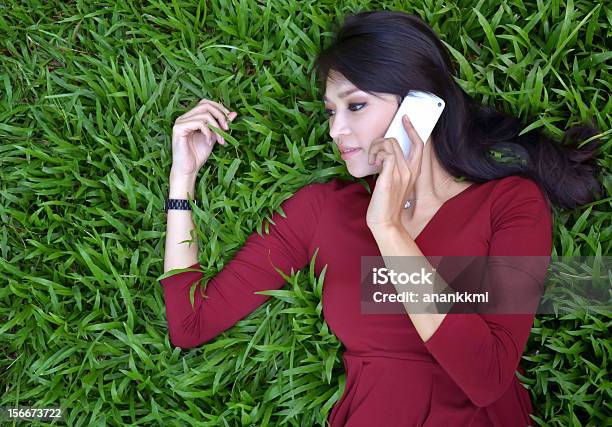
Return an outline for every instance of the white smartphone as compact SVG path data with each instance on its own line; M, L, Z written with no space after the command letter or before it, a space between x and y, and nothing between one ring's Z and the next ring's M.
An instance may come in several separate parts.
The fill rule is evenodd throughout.
M410 151L411 141L405 129L402 118L405 113L409 118L421 140L426 143L442 113L445 106L445 101L430 92L418 91L409 91L404 98L395 115L384 137L385 138L396 138L401 146L405 158L408 158Z

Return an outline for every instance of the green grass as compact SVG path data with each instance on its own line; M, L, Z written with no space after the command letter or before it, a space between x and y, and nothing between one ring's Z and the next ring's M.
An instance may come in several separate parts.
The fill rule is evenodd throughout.
M330 39L329 24L347 12L370 9L400 9L422 16L448 45L461 71L457 81L474 97L523 119L527 129L538 128L558 140L566 128L593 119L603 131L602 166L610 171L610 52L604 41L610 38L612 8L604 2L577 1L441 2L307 1L263 2L249 1L101 3L29 1L0 3L0 385L0 406L63 406L68 425L321 425L342 393L344 382L340 345L321 317L320 292L325 277L315 277L310 266L288 279L290 283L268 303L211 343L185 352L171 346L168 338L162 289L157 280L162 273L165 220L162 203L167 195L171 156L170 139L173 120L203 98L218 101L239 113L224 146L217 146L200 174L196 192L203 206L194 213L205 277L213 277L282 201L308 182L349 176L332 144L311 65L318 51ZM523 382L531 393L537 415L533 425L570 426L603 426L610 417L610 312L537 317L522 363L527 370ZM554 239L555 255L610 255L610 197L572 212L555 210ZM610 195L609 174L603 183Z

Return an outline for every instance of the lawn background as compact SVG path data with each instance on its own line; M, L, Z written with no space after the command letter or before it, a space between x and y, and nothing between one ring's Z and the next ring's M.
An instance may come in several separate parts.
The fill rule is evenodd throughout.
M194 212L205 279L214 276L285 199L309 182L349 176L330 137L312 66L316 53L331 40L330 24L350 12L385 8L417 14L432 26L451 51L460 71L457 80L472 97L519 117L528 129L538 128L559 142L565 128L592 121L603 131L600 164L610 171L610 49L612 10L609 3L590 1L417 1L234 1L70 2L29 0L0 2L0 406L62 406L68 425L321 425L344 389L342 348L321 317L320 295L325 276L315 277L311 265L293 275L281 293L211 343L192 350L173 348L169 343L161 285L166 219L163 209L171 163L171 130L174 120L204 98L219 101L239 114L225 138L229 145L217 147L200 172L196 195L203 205ZM569 426L603 426L610 418L610 312L537 317L522 362L527 374L520 379L530 391L535 408L534 425ZM610 196L574 211L554 210L554 254L569 256L610 255ZM609 174L604 178L607 195L611 188Z

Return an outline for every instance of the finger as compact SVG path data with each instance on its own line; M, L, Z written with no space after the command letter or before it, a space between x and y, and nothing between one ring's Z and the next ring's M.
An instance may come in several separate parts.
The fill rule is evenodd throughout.
M395 155L394 148L392 147L396 144L399 144L397 140L394 138L388 138L380 142L379 148L376 153L380 152L384 152L390 155Z
M190 137L193 132L197 130L202 128L206 129L206 132L202 132L207 135L211 132L205 125L205 120L180 121L177 120L173 128L173 137L176 135L181 137L186 138Z
M413 142L419 142L423 145L423 142L418 134L415 129L412 123L407 115L404 115L402 120L404 127L407 131L408 135Z
M217 120L211 113L210 111L200 111L196 113L186 117L180 117L177 121L182 123L194 121L194 120L201 121L205 121L216 122Z
M183 120L188 120L200 115L204 114L208 114L215 119L218 123L222 125L223 129L228 130L229 128L227 123L229 119L220 111L214 107L205 103L200 106L196 107L180 118Z
M212 145L215 139L215 135L206 125L205 121L199 121L195 120L195 121L188 122L179 124L181 129L181 133L187 137L187 141L190 141L193 135L193 132L201 131L205 138L207 144Z
M397 169L402 179L407 175L408 169L408 163L404 156L403 152L398 141L393 138L392 146L396 160L397 165Z
M384 182L390 183L393 175L393 171L395 167L395 163L392 158L394 156L387 154L383 154L382 156L384 160L382 163L382 169L380 173L380 178Z
M206 125L209 129L213 129L212 130L217 139L220 143L223 142L224 144L223 130L219 128L217 124L213 122L205 122Z
M370 164L373 164L377 153L381 151L386 151L391 152L391 150L388 146L388 144L387 139L381 139L379 140L375 140L370 146L369 150L368 159Z
M376 154L375 158L374 163L377 166L382 166L386 160L391 160L389 159L395 156L385 151L380 151Z
M226 142L222 136L218 133L213 131L209 128L210 123L204 123L203 122L202 127L208 131L209 138L212 146L212 143L217 142L221 144L222 145L226 145Z
M199 121L198 128L204 135L207 144L212 147L213 146L215 142L220 142L219 137L218 135L206 126L206 123L200 122Z
M195 115L201 114L204 112L208 111L208 106L205 104L201 104L203 105L198 104L198 105L191 109L186 112L177 118L177 120L187 120L194 116Z
M208 112L201 114L192 116L187 119L181 119L180 124L184 124L197 122L198 123L202 123L207 126L212 126L208 128L215 132L215 134L218 140L224 139L219 133L222 129L217 122L210 112ZM210 128L214 127L215 129Z
M397 157L398 155L398 160L400 159L404 159L403 152L398 141L394 138L392 138L391 141L391 148L393 152Z
M401 184L403 183L402 173L400 170L400 166L396 163L398 162L394 162L394 167L393 174L394 182L397 182Z
M412 151L409 155L408 164L410 169L418 172L420 169L422 161L422 156L424 148L423 143L417 143Z
M202 123L199 127L200 131L206 136L206 143L210 146L212 146L214 141L213 140L213 136L211 131L203 124Z
M218 109L224 112L226 116L230 116L229 115L231 111L222 104L219 103L211 100L206 99L202 99L197 105L210 104L214 106Z
M411 147L410 153L408 159L409 164L413 165L418 162L419 155L418 150L421 150L421 154L424 146L424 143L416 131L410 120L406 114L402 121L410 139Z

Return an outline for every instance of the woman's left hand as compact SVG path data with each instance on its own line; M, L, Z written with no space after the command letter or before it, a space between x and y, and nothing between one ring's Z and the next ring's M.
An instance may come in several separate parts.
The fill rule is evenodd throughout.
M376 183L367 212L366 219L367 225L372 231L390 227L398 227L402 225L401 218L401 213L409 195L413 190L416 180L420 174L424 143L414 129L407 116L404 115L403 124L411 141L411 147L408 159L405 159L398 141L394 138L383 138L374 140L370 147L368 157L370 164L382 165L382 170L377 178Z

